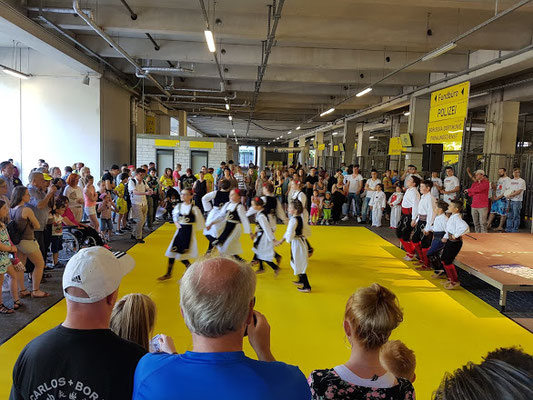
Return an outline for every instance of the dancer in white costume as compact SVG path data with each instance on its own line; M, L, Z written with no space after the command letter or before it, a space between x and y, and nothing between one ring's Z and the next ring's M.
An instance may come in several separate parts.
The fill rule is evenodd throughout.
M212 243L214 247L215 245L221 255L231 256L239 260L243 260L240 256L243 250L240 241L241 232L248 234L252 237L249 221L244 207L241 203L241 197L238 189L235 189L230 192L230 202L225 204L221 211L221 216L212 223L217 223L225 220L225 225L221 234Z
M293 180L292 185L293 190L290 201L294 201L297 200L301 203L303 207L303 211L302 215L301 215L305 222L305 224L309 224L309 214L307 210L307 202L308 200L306 194L302 191L304 184L300 182ZM306 238L306 243L308 248L309 258L314 254L314 249Z
M257 197L252 200L252 207L256 213L256 229L254 238L253 250L255 254L254 258L259 264L259 269L255 272L259 274L265 272L263 261L274 270L275 275L277 276L280 270L279 266L274 263L273 261L275 257L274 244L275 239L274 232L269 221L265 208L265 203L262 198Z
M386 196L382 189L382 184L377 184L371 198L369 202L369 206L371 207L372 223L372 227L381 227L382 214L386 206Z
M213 248L212 242L221 234L224 227L224 214L221 213L225 204L229 202L229 192L231 184L228 180L222 179L219 183L219 190L210 192L203 196L202 203L205 212L208 212L207 218L205 223L206 227L203 232L205 237L209 240L209 245L206 254L209 254ZM212 222L216 220L220 220L217 224Z
M293 282L298 286L298 290L305 293L311 292L311 287L307 275L308 258L309 256L306 235L310 233L310 229L303 216L304 208L301 202L297 200L292 200L289 205L288 212L291 217L284 236L282 240L275 242L276 246L280 245L285 241L291 245L291 266L294 270L294 274L298 276L298 281Z
M401 203L403 198L403 194L401 186L397 184L395 189L395 193L390 197L388 203L391 209L390 224L390 229L396 229L400 219L401 215Z
M198 258L198 249L195 232L203 229L205 221L200 209L192 204L192 191L189 189L183 189L181 192L181 198L182 202L177 204L174 208L172 213L173 219L177 229L169 246L165 254L169 258L167 270L166 274L157 279L162 280L166 280L171 278L175 260L179 260L187 267L191 264L189 260Z

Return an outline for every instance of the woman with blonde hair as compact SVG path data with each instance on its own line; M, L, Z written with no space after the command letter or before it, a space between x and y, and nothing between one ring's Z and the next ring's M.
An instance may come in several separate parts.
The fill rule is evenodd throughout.
M332 369L315 370L310 374L309 381L313 399L354 400L373 398L385 398L389 400L415 400L414 386L407 380L393 375L380 363L380 349L388 340L391 333L403 320L403 312L394 293L379 284L375 283L370 286L357 290L348 300L345 311L344 322L344 331L351 345L351 356L347 362Z
M110 324L111 330L120 337L138 344L149 351L149 345L155 324L156 308L155 304L149 296L138 293L133 293L122 297L115 305L112 312Z

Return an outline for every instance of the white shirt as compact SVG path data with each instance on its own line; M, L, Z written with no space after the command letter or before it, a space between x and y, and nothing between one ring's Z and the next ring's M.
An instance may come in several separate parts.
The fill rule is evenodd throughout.
M526 188L526 184L525 180L521 178L515 179L514 178L510 180L509 187L513 192L515 191L522 190L522 191L519 195L515 196L510 199L512 201L523 201L524 192Z
M497 182L496 187L496 197L499 197L503 195L505 191L509 189L510 187L511 178L507 176L505 177L500 177Z
M271 226L269 221L267 217L264 213L260 213L256 216L256 220L259 225L263 231L263 235L270 241L274 241L275 237Z
M443 239L449 239L452 235L456 238L458 238L465 234L469 232L469 227L467 223L462 219L460 214L459 213L455 214L452 214L448 220L446 226L446 232Z
M129 181L128 185L128 189L131 195L131 199L132 205L147 205L147 202L146 195L136 195L134 194L134 190L142 193L146 192L148 188L147 187L144 181L139 182L134 178Z
M341 379L353 385L370 388L391 388L397 384L396 379L392 373L388 372L383 375L379 377L375 380L362 378L355 374L344 365L339 365L334 368L335 372L338 374Z
M370 200L369 205L373 207L385 208L386 206L386 196L384 192L382 191L374 191Z
M351 193L356 193L361 190L363 178L361 174L357 174L354 178L353 173L352 175L348 175L344 177L344 183L349 185L348 186L348 192Z
M423 231L430 232L430 227L433 221L434 217L436 213L436 199L429 193L426 194L422 195L420 201L418 205L418 211L416 221L418 222L420 215L426 215L426 226Z
M287 229L283 237L287 243L290 243L295 237L297 224L297 220L296 217L292 216L291 217L287 226ZM310 235L310 230L306 222L305 218L302 213L300 216L302 219L303 224L302 229L302 236L307 237Z
M450 191L460 186L459 179L455 176L447 176L444 180L443 184L445 192L446 191ZM449 203L451 200L455 200L456 199L459 192L454 192L456 193L444 194L443 196L443 200Z
M411 188L407 189L402 200L401 206L404 208L412 208L412 220L415 221L418 215L418 206L420 199L420 194L415 186Z
M430 228L431 231L436 232L445 232L448 219L448 218L444 212L443 214L439 215L436 216L431 227Z
M436 186L436 185L440 187L441 188L443 187L443 183L441 178L431 178L432 183L433 181L433 186L431 189L431 195L437 199L439 199L440 195L439 189Z
M411 176L415 176L421 179L422 181L422 177L417 173L413 174L407 173L405 176L404 183L404 187L407 188L407 184L408 180Z
M375 190L377 184L381 184L381 180L377 178L374 180L372 180L371 178L367 180L366 185L368 185L368 189L366 189L366 197L372 197L373 194Z

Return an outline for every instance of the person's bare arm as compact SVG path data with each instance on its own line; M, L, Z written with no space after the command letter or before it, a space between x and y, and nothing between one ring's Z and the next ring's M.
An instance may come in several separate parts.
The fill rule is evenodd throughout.
M30 208L26 207L27 208L24 208L21 214L23 218L27 219L34 229L38 229L40 228L40 224L36 217L34 213Z
M55 185L52 185L48 187L48 188L46 196L39 202L36 205L38 209L42 209L47 208L50 200L54 195L56 193L57 189Z

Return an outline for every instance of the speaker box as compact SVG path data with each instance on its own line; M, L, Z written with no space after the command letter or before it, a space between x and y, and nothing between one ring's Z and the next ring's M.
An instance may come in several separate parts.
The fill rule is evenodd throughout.
M443 166L443 144L423 144L423 151L422 170L428 172L441 171Z

